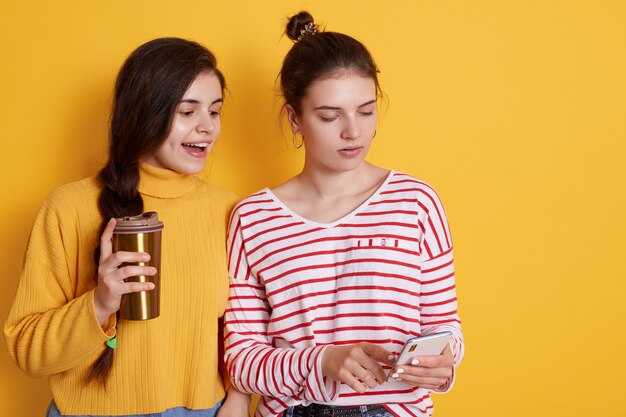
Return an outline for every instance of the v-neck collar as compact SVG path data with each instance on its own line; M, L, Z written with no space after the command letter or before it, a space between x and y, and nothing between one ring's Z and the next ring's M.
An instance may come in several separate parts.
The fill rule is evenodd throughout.
M323 223L314 221L306 218L298 214L292 210L285 204L267 187L263 191L269 195L281 209L294 218L303 222L304 223L317 228L332 228L347 222L349 220L364 210L373 200L377 198L386 187L396 172L392 170L388 174L382 184L362 203L349 213L334 221L329 223Z

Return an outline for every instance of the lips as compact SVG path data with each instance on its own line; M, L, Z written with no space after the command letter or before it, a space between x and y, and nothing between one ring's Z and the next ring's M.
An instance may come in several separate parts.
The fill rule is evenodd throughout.
M362 149L364 148L360 146L353 146L349 147L343 148L338 151L340 155L344 156L342 157L352 158L356 157L361 154Z
M200 150L204 150L209 144L207 143L183 143L182 145L186 147L192 148L196 148Z
M202 157L206 156L209 147L211 143L209 142L200 142L198 143L183 143L182 145L187 152L193 156L198 157Z

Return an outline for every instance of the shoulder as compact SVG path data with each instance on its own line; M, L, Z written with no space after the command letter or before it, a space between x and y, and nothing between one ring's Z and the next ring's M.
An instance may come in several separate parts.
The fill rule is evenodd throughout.
M229 190L206 181L200 178L196 177L196 180L198 185L197 189L203 198L208 198L207 203L216 206L222 206L227 207L229 211L241 198L235 193Z
M434 236L435 241L431 242L428 252L431 255L435 254L437 250L442 253L446 248L452 247L451 238L447 218L440 197L433 187L425 181L421 180L400 172L393 172L388 184L389 195L393 196L394 201L409 201L409 204L417 203L417 212L420 216L422 220L422 228L430 235Z
M391 198L409 198L414 199L420 204L428 206L440 206L441 202L440 198L434 187L424 180L417 178L399 171L392 171L384 191L385 195Z
M233 212L244 213L255 208L263 206L271 205L275 205L275 200L272 192L267 188L265 188L254 193L249 195L238 202L234 208Z
M77 211L81 208L85 208L93 206L97 207L97 199L101 188L96 177L94 176L65 184L56 188L49 193L43 203L42 209L51 210L62 214L68 212L73 212Z
M235 219L237 222L242 218L247 218L251 216L258 217L270 211L274 211L278 210L278 206L272 192L267 187L252 194L251 194L237 202L232 211L231 222Z
M433 187L426 181L400 171L392 171L388 183L388 188L394 190L399 190L414 191L425 192L429 193L436 194L436 192Z
M79 224L86 220L88 224L97 224L100 215L97 204L100 187L95 177L90 177L60 186L50 192L43 202L33 226L33 232L39 230L44 232L49 238L60 234L66 236L74 236Z

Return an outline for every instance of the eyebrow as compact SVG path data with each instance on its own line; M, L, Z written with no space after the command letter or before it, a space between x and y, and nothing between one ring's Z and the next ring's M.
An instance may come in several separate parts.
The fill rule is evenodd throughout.
M187 103L196 104L200 104L200 101L199 101L195 99L183 99L179 102L182 103ZM222 103L223 102L223 98L221 97L217 99L215 99L212 103L211 101L211 105L218 103Z
M340 107L336 107L323 105L324 106L315 107L314 110L338 110L342 109ZM376 101L377 100L373 99L360 105L357 107L359 108L375 103Z

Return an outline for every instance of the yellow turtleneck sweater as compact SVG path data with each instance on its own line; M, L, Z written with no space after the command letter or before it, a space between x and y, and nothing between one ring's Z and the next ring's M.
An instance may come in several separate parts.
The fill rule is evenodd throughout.
M210 185L199 178L141 164L139 190L144 200L144 211L157 211L165 226L162 235L161 284L161 317L146 321L116 321L113 316L103 330L96 320L93 303L95 265L92 254L99 241L99 229L102 221L96 204L100 187L94 177L63 186L52 192L45 201L34 224L16 297L4 328L9 351L21 369L32 376L48 376L54 399L62 414L79 415L110 415L156 413L179 406L195 409L211 408L224 397L224 386L218 371L218 318L222 316L228 294L228 276L226 267L225 236L227 217L237 200L234 194ZM98 384L85 385L85 374L105 348L105 341L117 333L118 344L111 375L106 391Z

